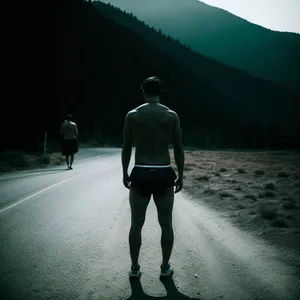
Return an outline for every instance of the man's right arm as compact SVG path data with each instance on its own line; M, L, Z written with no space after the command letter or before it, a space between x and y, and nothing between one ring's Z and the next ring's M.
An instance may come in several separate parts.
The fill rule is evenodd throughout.
M173 142L174 156L178 171L178 177L182 179L183 178L184 164L185 157L184 156L184 151L182 141L182 132L178 115L175 112L175 118L173 130Z

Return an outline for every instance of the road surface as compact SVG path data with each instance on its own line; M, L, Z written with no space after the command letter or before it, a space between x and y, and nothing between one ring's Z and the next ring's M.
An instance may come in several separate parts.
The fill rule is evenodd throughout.
M80 300L89 299L93 300L194 299L236 299L247 300L300 299L299 286L299 270L289 263L293 258L292 253L285 253L269 247L235 228L213 211L192 199L182 192L176 196L174 212L175 242L171 262L175 270L173 278L164 282L159 281L159 267L161 262L160 241L160 233L155 206L150 201L143 233L143 242L140 259L143 274L140 281L128 281L128 272L130 265L128 245L128 233L130 222L130 213L128 199L128 191L122 186L120 150L115 149L97 150L82 149L74 166L74 170L67 170L62 166L49 169L11 173L0 176L0 298L4 300L18 299L25 300L37 299L42 300ZM283 256L290 259L283 262Z

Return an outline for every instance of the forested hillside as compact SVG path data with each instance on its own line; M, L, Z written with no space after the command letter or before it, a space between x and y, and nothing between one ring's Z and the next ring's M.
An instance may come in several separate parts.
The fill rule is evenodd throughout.
M64 0L57 2L43 2L29 1L17 11L13 8L7 10L7 14L16 25L10 28L3 37L5 54L2 58L5 81L3 90L6 96L3 100L4 105L1 121L2 150L9 149L38 150L46 130L50 140L59 140L59 129L65 113L72 113L79 128L81 141L97 140L101 144L121 145L123 124L126 112L143 102L139 87L144 78L157 74L163 81L166 87L161 101L178 112L182 123L185 144L206 147L297 147L296 131L291 131L290 136L286 134L295 122L295 111L290 107L282 107L284 117L289 113L290 117L283 120L272 114L273 107L269 106L269 114L264 111L267 121L261 122L261 117L239 104L221 89L214 88L206 79L202 79L190 68L166 53L137 33L107 18L89 2Z
M140 19L158 30L160 29L165 33L174 37L190 47L197 52L226 64L245 71L248 73L277 83L295 91L300 92L300 78L297 74L300 67L300 35L295 33L279 32L270 30L249 22L222 9L208 5L198 0L139 0L139 6L136 0L103 0L102 2L109 3L122 9L132 13Z

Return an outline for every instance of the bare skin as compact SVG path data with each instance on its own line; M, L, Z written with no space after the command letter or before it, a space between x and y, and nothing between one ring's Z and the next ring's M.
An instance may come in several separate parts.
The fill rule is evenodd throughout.
M68 122L64 122L61 126L61 128L60 132L65 140L69 140L78 139L78 129L76 123L69 121ZM66 163L68 167L72 168L72 165L74 161L74 154L70 154L72 155L66 155Z
M179 119L176 113L165 106L160 104L157 98L146 103L129 112L126 117L123 133L123 146L122 153L123 175L123 182L125 187L130 189L129 195L131 210L131 226L129 236L130 253L133 269L137 268L138 264L138 260L141 244L141 231L144 224L147 207L151 198L151 194L147 195L141 195L135 190L130 187L128 171L128 166L130 161L133 142L136 146L135 159L136 164L149 164L153 165L160 164L170 164L169 144L173 141L174 153L178 171L178 177L175 183L175 193L179 192L183 186L184 153L182 143L182 134ZM164 267L168 266L173 246L174 236L172 222L172 215L174 199L174 187L171 187L162 194L153 194L153 198L157 208L158 214L158 220L162 230L161 240L162 252L162 263Z

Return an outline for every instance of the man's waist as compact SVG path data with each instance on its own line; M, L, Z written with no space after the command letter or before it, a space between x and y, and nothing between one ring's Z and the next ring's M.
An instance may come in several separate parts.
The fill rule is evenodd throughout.
M135 167L148 168L166 168L171 167L171 164L169 163L150 163L152 164L146 163L140 163L136 162L135 165Z

